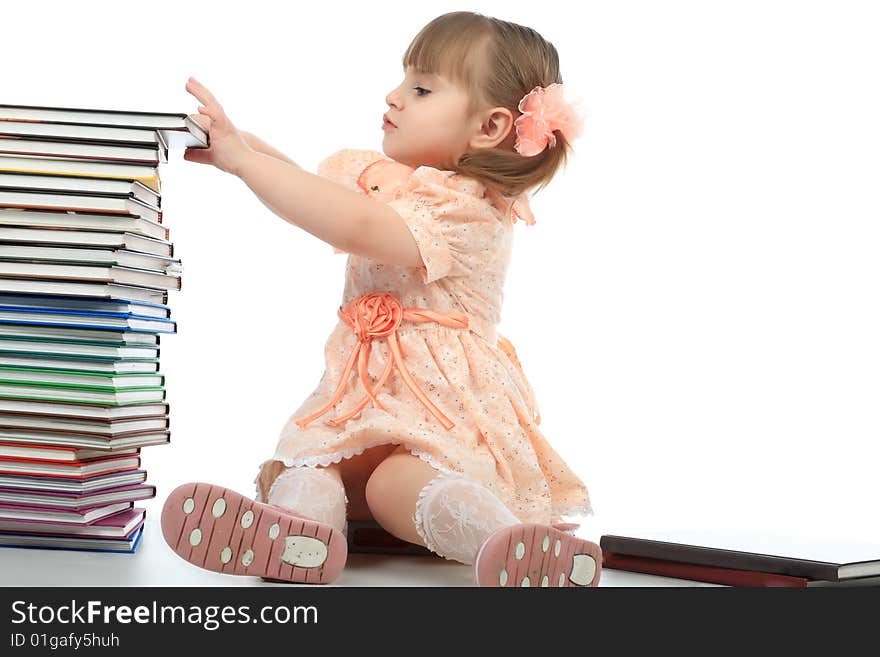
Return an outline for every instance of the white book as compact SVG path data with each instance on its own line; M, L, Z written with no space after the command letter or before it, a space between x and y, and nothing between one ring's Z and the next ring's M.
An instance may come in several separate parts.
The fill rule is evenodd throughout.
M43 261L60 264L80 264L121 266L169 274L180 274L182 270L182 262L178 259L136 252L125 249L109 248L91 248L11 244L0 242L0 259L22 261ZM1 231L0 238L5 240L5 231Z
M47 442L40 436L35 434L28 437L21 436L16 440L20 443L25 443L35 445L45 445L50 444L60 447L67 447L111 450L115 451L126 448L138 448L170 444L170 435L168 431L149 434L124 435L108 437L85 434L66 434L60 438L56 437L51 442Z
M0 294L0 306L10 306L18 308L34 308L58 310L68 310L113 313L128 313L141 316L161 318L170 318L170 310L169 306L147 304L124 300L112 300L92 299L76 297L48 297L33 295L22 295Z
M9 353L42 355L49 353L60 358L75 359L79 357L117 359L136 359L145 361L149 363L157 361L160 349L148 346L109 346L84 343L72 343L50 342L39 340L18 340L0 336L0 352Z
M82 229L102 231L124 231L159 240L169 240L169 230L161 224L142 217L111 214L94 214L83 212L51 211L11 208L0 208L0 226L13 226L27 228ZM3 232L4 240L6 233L4 228Z
M11 105L0 105L0 119L34 122L68 123L156 130L164 141L172 146L181 148L192 147L196 148L209 146L209 134L190 115L179 113L131 111L127 110L110 110L95 108L75 108Z
M147 270L116 266L59 264L42 262L36 263L5 260L0 260L0 277L47 279L72 279L76 280L108 282L116 284L179 290L181 286L181 279L178 275L158 273Z
M23 173L15 173L7 171L0 171L0 188L14 188L84 194L111 195L126 196L130 195L150 205L159 207L161 203L161 195L137 180L126 180L103 177L70 176L51 174ZM0 122L0 129L10 125ZM79 128L83 126L71 126Z
M158 146L148 147L137 147L83 143L52 141L46 141L18 138L5 138L0 140L0 153L21 156L43 156L69 158L77 158L91 160L105 160L155 166L162 162L162 151Z
M155 488L144 484L144 488L106 492L96 491L89 493L84 493L73 498L57 495L50 496L38 493L22 492L0 491L0 504L14 504L53 507L64 507L72 509L78 509L90 504L110 504L123 500L132 502L152 498L155 494Z
M164 385L164 375L158 374L130 374L118 375L99 373L75 372L51 369L35 371L0 365L0 381L5 383L16 382L29 382L37 384L75 386L91 386L112 387L118 390Z
M116 405L137 404L149 402L162 402L165 398L165 389L140 390L100 391L88 390L80 388L67 388L16 384L0 383L0 397L16 399L52 401L71 401L81 403L90 403L106 405Z
M15 173L24 172L38 174L67 175L89 177L95 176L127 180L137 180L158 193L162 190L157 166L115 162L105 162L42 156L18 156L0 153L0 170Z
M162 289L102 282L62 281L49 279L7 278L0 277L0 293L33 294L41 294L61 296L83 296L107 299L120 299L140 301L161 305L165 305L167 301L167 290Z
M108 474L83 480L62 478L38 477L30 477L23 475L0 475L0 487L18 488L22 490L47 491L78 494L99 491L103 489L140 484L146 482L147 474L145 470L135 470Z
M51 415L57 415L67 417L71 419L88 419L94 421L112 422L129 419L153 417L161 415L168 415L169 405L165 403L148 403L126 406L106 406L68 402L60 402L14 399L0 397L0 414L25 414L34 416Z
M9 457L66 461L79 461L104 457L113 455L120 456L138 455L138 450L134 448L129 448L112 452L106 450L88 449L82 449L74 451L69 449L61 449L54 445L43 446L7 443L3 441L14 440L8 432L0 432L0 458L9 458ZM50 480L39 478L26 479L16 474L14 479L21 482L21 486L14 487L34 488L41 490L49 490ZM79 482L73 482L78 487L83 485ZM46 486L35 485L46 482ZM106 475L107 478L116 476L114 475ZM37 479L36 483L31 479Z
M32 520L36 521L69 522L85 525L133 506L133 502L120 502L83 511L63 511L0 507L0 520L9 521L21 521Z
M0 188L0 207L42 210L53 210L93 213L110 213L138 217L161 224L161 210L132 197L125 198L112 196L104 196L69 194Z
M156 130L89 125L69 124L7 120L0 121L0 135L8 137L36 139L45 139L80 142L109 142L121 145L152 147L161 149L161 161L167 162L167 146Z
M152 373L158 371L159 363L158 359L151 362L125 361L75 360L54 357L50 358L31 356L23 356L2 351L3 344L0 340L0 364L8 366L32 368L59 369L121 374L132 373Z
M153 333L96 329L86 329L63 327L17 325L0 323L0 337L9 337L17 339L31 339L50 342L75 341L84 341L101 343L107 346L143 346L158 347L160 342L159 334Z
M17 531L28 534L87 534L91 536L108 536L113 537L126 536L139 524L143 521L145 514L145 509L139 507L123 512L129 516L126 523L119 527L112 525L108 526L97 524L84 526L78 525L47 523L33 521L0 520L0 532L13 532Z
M95 434L100 438L117 436L136 433L142 435L153 433L158 437L168 435L169 419L168 415L152 417L108 421L68 418L53 416L23 415L0 413L0 433L8 438L13 435L17 436L14 442L25 442L29 444L52 444L53 439L61 439L55 432L71 432L89 434Z
M139 331L153 331L163 333L175 333L177 324L171 320L155 318L144 318L129 316L87 315L70 312L66 313L32 312L25 310L7 310L0 308L0 322L19 324L51 324L61 326L79 326L117 328L126 328Z
M156 239L122 231L108 230L75 230L71 228L36 228L4 225L0 233L0 238L7 243L25 243L32 245L53 244L60 247L75 248L86 247L115 248L168 258L174 253L174 245L166 239Z
M124 456L116 458L111 458L81 463L45 463L33 461L16 461L5 459L0 459L0 472L39 475L47 476L51 475L60 476L88 476L120 470L137 468L141 462L139 456ZM1 503L6 500L0 500Z

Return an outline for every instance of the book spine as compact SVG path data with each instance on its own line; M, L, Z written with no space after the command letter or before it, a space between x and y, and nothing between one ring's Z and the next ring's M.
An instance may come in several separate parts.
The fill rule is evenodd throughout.
M805 578L809 580L823 580L838 581L837 565L772 555L747 553L733 550L719 549L618 536L602 536L600 543L600 548L619 554L713 567L770 573Z
M808 582L806 578L759 572L721 568L624 555L603 551L603 568L633 572L736 587L786 587L805 588Z

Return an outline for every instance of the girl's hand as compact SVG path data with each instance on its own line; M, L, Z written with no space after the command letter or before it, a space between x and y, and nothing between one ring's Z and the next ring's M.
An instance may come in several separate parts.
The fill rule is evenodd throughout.
M236 175L242 160L249 152L253 152L242 135L229 119L220 105L209 90L193 78L189 78L186 85L186 90L198 99L203 104L198 108L199 114L189 116L209 133L210 148L187 148L184 154L184 160L213 165L226 172Z

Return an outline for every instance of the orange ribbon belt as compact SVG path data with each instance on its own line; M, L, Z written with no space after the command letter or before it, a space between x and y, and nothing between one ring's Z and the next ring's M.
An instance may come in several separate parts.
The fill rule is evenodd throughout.
M403 379L411 391L447 430L455 425L428 398L405 367L396 331L403 320L418 322L434 321L442 325L453 328L468 328L468 315L458 312L442 313L423 308L404 308L396 296L386 292L365 294L352 300L338 310L338 314L354 331L358 338L358 342L347 363L344 372L333 396L321 409L306 417L296 420L296 424L303 430L311 422L325 413L343 396L346 383L357 359L360 380L367 394L359 403L346 413L328 421L334 427L359 413L371 399L374 406L387 411L375 397L396 365ZM375 387L371 388L368 381L367 366L372 338L385 337L389 345L391 356Z

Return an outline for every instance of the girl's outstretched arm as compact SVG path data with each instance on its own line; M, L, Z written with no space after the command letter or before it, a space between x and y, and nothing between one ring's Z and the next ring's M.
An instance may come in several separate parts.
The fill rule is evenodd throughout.
M280 160L263 153L253 151L243 155L234 171L268 207L282 218L341 250L391 264L414 267L423 266L422 258L411 232L397 212L387 205L347 189L336 183L306 171L294 163Z
M281 152L253 134L245 131L241 131L242 136L247 144L254 150L271 156L286 162L293 163L293 161Z
M392 264L413 267L424 266L415 239L402 218L390 206L347 189L336 183L305 171L287 158L281 159L255 149L231 122L218 102L207 88L191 78L185 88L204 104L199 107L198 123L208 130L211 146L207 149L187 149L184 158L190 161L212 164L241 178L267 207L282 218L341 250Z

